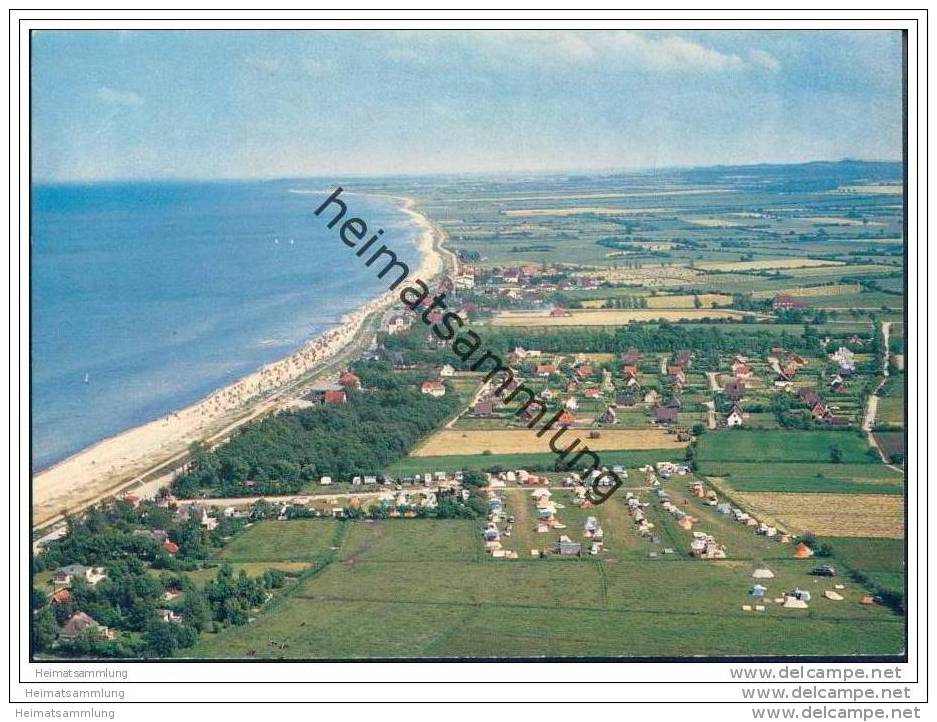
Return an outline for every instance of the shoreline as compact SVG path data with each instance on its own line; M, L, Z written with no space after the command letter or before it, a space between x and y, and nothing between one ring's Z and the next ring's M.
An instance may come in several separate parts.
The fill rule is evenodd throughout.
M156 480L163 486L187 455L192 444L200 442L221 443L236 429L247 422L287 406L310 381L328 371L328 364L352 348L369 321L389 308L398 298L396 291L387 291L343 315L338 325L307 340L299 349L240 378L190 405L96 442L56 463L32 474L32 530L37 530L60 521L64 512L73 513L142 482L162 470ZM399 208L419 227L416 244L421 264L407 277L430 280L443 271L445 266L442 231L423 214L415 209L415 200L409 197L391 196L402 203Z

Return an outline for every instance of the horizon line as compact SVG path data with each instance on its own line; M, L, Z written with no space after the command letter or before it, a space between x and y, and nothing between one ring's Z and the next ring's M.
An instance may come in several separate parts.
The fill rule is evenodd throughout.
M892 160L876 158L819 159L787 162L726 163L648 166L617 166L598 168L520 169L516 170L460 171L425 173L402 172L398 173L342 173L303 175L245 176L225 176L209 177L187 176L133 176L102 178L52 178L35 180L30 176L30 185L79 185L129 183L204 183L269 182L300 180L347 178L380 180L458 177L552 176L570 174L612 175L616 174L696 170L723 168L752 168L776 166L800 166L822 164L862 163L873 164L905 164L905 159Z

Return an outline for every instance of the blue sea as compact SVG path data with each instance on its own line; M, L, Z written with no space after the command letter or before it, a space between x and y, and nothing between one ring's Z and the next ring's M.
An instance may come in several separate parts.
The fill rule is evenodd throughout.
M387 289L387 280L379 280L338 238L313 211L335 186L323 182L280 181L232 183L137 183L33 186L32 193L31 281L32 465L38 471L100 440L190 404L234 380L299 348L306 340L338 322L341 316ZM352 194L346 182L342 200L373 229L384 227L383 241L414 269L418 264L417 227L393 199Z

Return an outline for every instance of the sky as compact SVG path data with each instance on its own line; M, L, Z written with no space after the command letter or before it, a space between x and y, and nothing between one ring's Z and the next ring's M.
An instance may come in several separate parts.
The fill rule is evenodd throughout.
M851 159L901 160L901 37L898 32L764 31L596 31L74 31L40 31L31 36L33 181L77 181L135 179L218 179L456 173L495 173L622 169Z

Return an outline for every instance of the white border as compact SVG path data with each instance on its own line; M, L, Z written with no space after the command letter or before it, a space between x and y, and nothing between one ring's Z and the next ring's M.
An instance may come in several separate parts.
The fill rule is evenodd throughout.
M657 19L663 11L575 11L537 11L538 20L517 20L523 11L451 11L447 18L442 11L356 11L352 10L224 12L241 20L222 19L210 11L30 11L14 12L11 18L10 158L11 162L10 261L20 274L10 277L10 301L18 307L18 317L11 316L11 336L19 323L19 363L22 374L12 367L10 428L12 449L11 468L11 508L20 511L10 529L10 569L18 571L21 592L9 609L13 697L27 703L26 688L14 680L36 680L36 665L26 662L28 571L19 552L19 540L28 538L28 448L25 434L17 438L16 429L28 430L28 328L27 277L21 250L27 248L28 198L23 192L28 186L28 30L46 28L139 27L145 18L147 28L366 28L403 26L413 28L549 28L561 23L562 28L642 28L827 29L842 28L909 29L909 293L909 360L925 358L914 333L918 320L916 268L927 268L925 234L926 208L917 209L918 192L927 193L926 177L918 178L917 113L920 99L916 94L918 79L924 94L927 75L923 62L927 14L916 11L673 11L668 21ZM468 701L522 700L548 702L588 701L741 702L740 689L751 685L727 684L729 664L535 663L319 663L257 664L241 662L234 664L186 663L79 665L83 668L128 669L127 700L152 702L213 700L233 702L284 701L409 700ZM917 608L918 586L916 540L925 538L915 519L927 509L926 455L922 460L912 426L908 458L920 460L909 498L909 653L912 663L903 666L904 678L926 680L926 659L915 665L918 624L927 612ZM684 707L681 711L696 718L733 718L738 710L751 720L747 705ZM133 719L172 716L174 709L133 706ZM913 375L909 392L909 419L916 419L919 390ZM462 684L473 680L511 681L515 684ZM184 681L203 683L166 686L142 683ZM924 685L914 685L914 699L924 699ZM589 707L576 712L566 709L565 714L591 714ZM921 128L922 148L926 150L926 125ZM363 684L333 684L341 680L357 680ZM320 682L316 684L272 684L277 682ZM258 710L243 707L252 717ZM17 414L16 394L22 402ZM35 18L16 24L21 17ZM18 655L17 637L23 644ZM915 486L921 495L918 507ZM917 36L912 18L918 20ZM919 108L926 121L926 107Z

